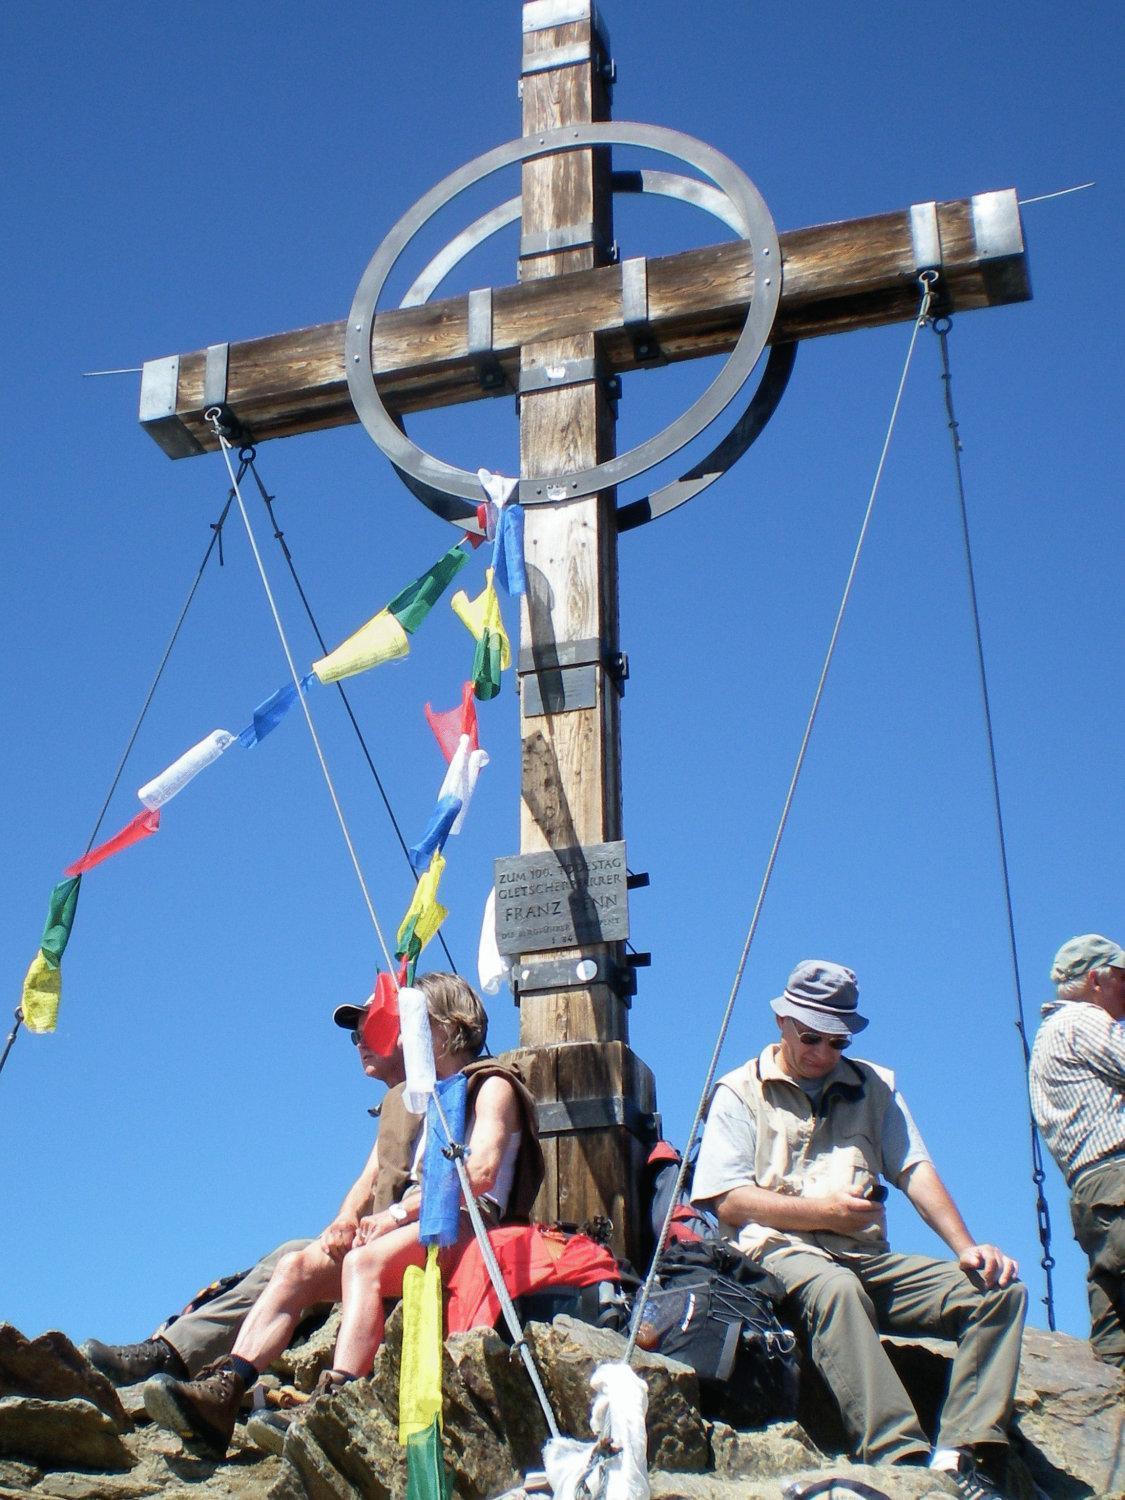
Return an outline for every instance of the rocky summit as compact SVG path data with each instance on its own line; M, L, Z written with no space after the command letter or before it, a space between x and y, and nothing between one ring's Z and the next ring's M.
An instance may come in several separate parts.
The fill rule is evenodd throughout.
M401 1324L394 1314L372 1378L309 1399L290 1424L279 1455L258 1449L240 1423L225 1461L207 1462L183 1452L179 1439L147 1423L137 1388L114 1391L61 1332L29 1339L10 1325L0 1324L0 1500L38 1496L69 1500L132 1500L155 1495L277 1500L400 1500L406 1493L405 1461L397 1437ZM694 1371L657 1355L639 1352L634 1364L649 1390L648 1452L653 1500L791 1500L802 1493L921 1500L947 1493L925 1470L870 1468L847 1462L830 1406L814 1380L806 1381L798 1420L745 1431L706 1415ZM1094 1360L1085 1342L1032 1330L1026 1334L1007 1487L1014 1500L1125 1499L1125 1385L1118 1374ZM546 1427L523 1367L494 1331L479 1329L448 1339L443 1379L444 1449L453 1495L462 1500L516 1500L530 1493L528 1474L539 1468ZM526 1336L562 1432L589 1440L590 1375L600 1362L621 1358L625 1342L617 1335L562 1317L549 1324L528 1324ZM949 1348L935 1341L894 1341L889 1347L925 1422L933 1419L948 1372ZM331 1322L282 1358L274 1373L299 1391L310 1392L333 1347Z

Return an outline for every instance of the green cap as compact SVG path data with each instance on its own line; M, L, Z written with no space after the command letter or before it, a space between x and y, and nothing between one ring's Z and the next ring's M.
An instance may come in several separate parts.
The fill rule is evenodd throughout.
M1058 986L1080 978L1092 970L1104 967L1125 968L1125 952L1120 945L1105 937L1097 934L1086 934L1071 939L1060 948L1055 956L1051 972L1051 981Z

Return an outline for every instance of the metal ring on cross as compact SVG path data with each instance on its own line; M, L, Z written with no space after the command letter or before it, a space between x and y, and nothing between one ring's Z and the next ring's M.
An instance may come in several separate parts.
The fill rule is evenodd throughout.
M376 387L370 359L371 338L379 297L399 257L423 226L458 195L504 167L571 149L620 144L654 150L688 163L714 183L730 211L718 212L712 190L692 179L675 179L666 174L648 174L662 185L645 187L643 173L639 190L669 192L668 183L685 181L697 189L693 200L734 227L750 244L755 292L742 330L722 370L686 412L656 436L611 459L585 470L520 480L519 500L533 504L587 496L623 483L670 457L707 427L743 390L767 341L780 296L781 264L776 228L757 188L733 162L702 142L664 127L620 122L565 127L509 142L469 162L431 189L394 226L367 267L349 313L344 345L350 395L360 420L413 492L445 518L458 524L473 515L481 493L476 474L436 459L414 444L386 408ZM713 481L748 447L776 406L793 364L793 345L774 349L758 392L727 438L688 474L653 495L619 509L619 528L626 529L679 504ZM427 269L440 268L426 288L424 271L405 300L420 302L473 245L508 222L503 204L463 233Z

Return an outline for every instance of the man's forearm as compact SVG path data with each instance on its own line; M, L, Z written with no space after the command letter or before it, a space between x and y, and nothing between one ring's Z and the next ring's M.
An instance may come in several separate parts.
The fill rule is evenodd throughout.
M720 1221L737 1229L750 1222L785 1231L815 1231L840 1230L838 1199L801 1197L751 1185L744 1185L719 1196L714 1201Z
M958 1257L975 1242L950 1194L932 1164L928 1162L918 1162L910 1171L903 1189L918 1213Z

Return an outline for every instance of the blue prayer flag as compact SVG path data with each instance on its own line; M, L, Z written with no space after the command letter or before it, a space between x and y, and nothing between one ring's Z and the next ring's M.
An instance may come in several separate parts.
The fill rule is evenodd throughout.
M292 681L279 689L255 708L251 724L238 735L238 743L244 748L251 748L272 731L297 702L297 687ZM299 680L302 693L307 691L309 685L314 679L315 673L309 673Z
M449 836L453 824L462 808L462 799L447 795L439 800L420 840L409 848L410 862L415 871L420 872L426 869L435 850L442 849Z
M461 1192L454 1161L442 1153L450 1143L438 1112L434 1097L430 1098L427 1109L426 1141L422 1169L422 1196L419 1223L421 1244L445 1246L455 1243L459 1235ZM467 1078L459 1072L448 1078L437 1080L436 1091L453 1137L453 1144L463 1145L466 1119Z
M510 595L519 595L526 592L527 584L524 560L524 508L518 504L510 502L499 511L495 534L492 564L495 580Z

